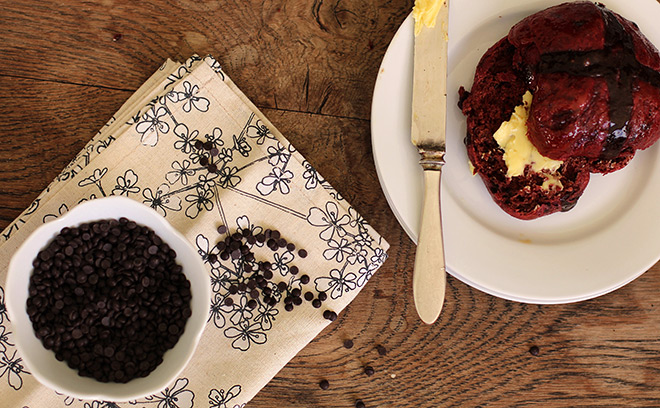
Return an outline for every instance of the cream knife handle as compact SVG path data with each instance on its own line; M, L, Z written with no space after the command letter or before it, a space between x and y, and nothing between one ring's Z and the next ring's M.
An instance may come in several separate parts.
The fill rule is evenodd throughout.
M442 164L435 169L424 168L424 197L420 228L414 266L413 283L413 293L416 310L422 321L427 324L432 324L439 316L444 303L446 280L440 204L440 185Z

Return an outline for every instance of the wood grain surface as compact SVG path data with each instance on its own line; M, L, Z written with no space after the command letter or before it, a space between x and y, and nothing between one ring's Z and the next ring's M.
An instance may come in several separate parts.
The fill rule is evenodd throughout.
M0 228L4 228L35 198L140 84L167 58L184 59L194 53L215 55L234 81L335 188L390 242L389 260L339 318L301 352L246 406L250 408L295 407L354 407L356 399L362 399L368 407L547 407L660 406L660 265L656 265L632 283L606 296L577 304L542 306L516 303L489 296L449 277L445 307L437 323L429 327L418 321L412 301L411 278L415 247L399 226L380 189L370 148L370 101L379 65L392 35L412 8L412 1L317 0L102 0L96 1L0 0ZM371 365L376 373L369 377L363 373L363 365ZM331 387L323 391L317 384L325 378ZM355 347L347 349L342 346L345 339L352 339ZM376 345L386 346L386 356L378 355ZM531 346L538 346L538 356L529 352Z

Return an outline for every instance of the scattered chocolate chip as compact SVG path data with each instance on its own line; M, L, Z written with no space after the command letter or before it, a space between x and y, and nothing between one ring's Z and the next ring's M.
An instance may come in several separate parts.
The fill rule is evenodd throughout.
M291 243L289 243L286 245L286 249L291 252L293 252L295 249L295 244Z
M387 350L384 346L380 345L378 345L377 344L376 349L379 355L384 356L387 354Z
M304 294L304 299L308 301L312 301L314 298L314 294L312 292L308 291Z
M327 294L324 292L320 292L318 295L318 299L321 301L323 301L327 300Z
M288 311L292 311L294 307L292 303L287 303L289 304L285 304L285 310Z
M209 159L207 157L203 156L204 157L201 157L199 161L201 166L207 166L209 163Z
M288 285L284 282L279 282L277 285L277 287L280 292L284 292L287 289Z
M205 150L210 151L213 147L213 143L210 141L208 141L203 144L204 151Z
M254 299L252 299L248 301L247 306L251 309L255 309L257 306L258 305L256 300Z
M314 299L312 302L312 306L315 308L320 308L322 304L320 300L318 299Z
M538 346L534 345L535 346L531 346L529 350L529 353L534 356L538 356L540 354L540 350Z
M203 142L202 142L199 140L195 140L194 145L195 149L199 150L203 148Z
M363 401L359 399L357 401L356 399L355 406L357 408L364 408L366 407Z
M225 297L224 304L227 306L232 306L234 303L233 299L231 297L227 297L226 299Z
M325 390L329 389L329 381L324 379L325 380L320 381L319 386L321 389Z
M309 283L310 279L311 278L307 275L302 275L300 278L301 283L304 284L305 284Z
M308 254L306 250L305 249L301 249L298 251L298 255L302 258L306 258Z
M344 341L343 345L346 349L350 349L354 346L354 342L350 339L348 339Z
M328 320L333 321L335 321L337 317L337 315L334 311L326 310L323 313L323 317Z
M295 275L299 272L299 268L296 266L294 265L289 268L289 272L293 275Z
M372 376L375 372L374 368L371 366L365 366L364 369L364 373L368 376Z
M120 33L116 33L113 37L112 40L113 42L117 42L121 40L123 37L124 36Z

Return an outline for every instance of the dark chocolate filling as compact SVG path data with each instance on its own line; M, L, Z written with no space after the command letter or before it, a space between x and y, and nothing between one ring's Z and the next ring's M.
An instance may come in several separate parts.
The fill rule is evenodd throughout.
M540 73L566 73L577 76L600 77L606 80L609 92L609 133L600 156L601 159L607 160L615 158L622 152L629 133L628 127L632 112L633 104L633 82L636 77L660 89L660 73L640 64L635 56L632 38L614 14L601 4L596 4L602 14L605 25L605 49L579 52L571 51L548 53L542 55L536 71Z

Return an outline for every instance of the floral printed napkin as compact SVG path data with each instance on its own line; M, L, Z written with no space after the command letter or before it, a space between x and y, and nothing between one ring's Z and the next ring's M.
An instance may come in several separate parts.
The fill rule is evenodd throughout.
M323 310L340 311L353 299L387 257L388 245L365 221L312 167L228 78L215 59L194 57L183 64L167 61L122 107L35 201L0 235L0 394L3 407L138 407L183 408L199 407L228 408L243 407L275 374L329 323L322 315ZM31 375L12 343L12 329L4 304L4 281L9 261L16 248L39 225L64 213L82 201L110 195L123 195L153 207L192 242L206 264L213 287L212 304L206 329L194 357L180 377L163 392L128 402L83 401L59 394L39 384ZM233 231L251 230L255 235L268 229L277 230L298 248L273 252L257 241L252 248L257 260L270 261L274 273L273 296L281 300L273 307L260 300L256 309L248 308L248 294L230 294L229 285L244 280L244 272L231 260L222 260L215 245L223 236L216 230L223 224ZM306 302L291 311L285 311L281 293L274 283L285 282L289 291L295 288L327 295L327 299L319 309ZM300 278L305 273L312 279L305 285ZM301 247L309 253L305 258L298 253ZM291 274L294 265L300 269L299 274Z

